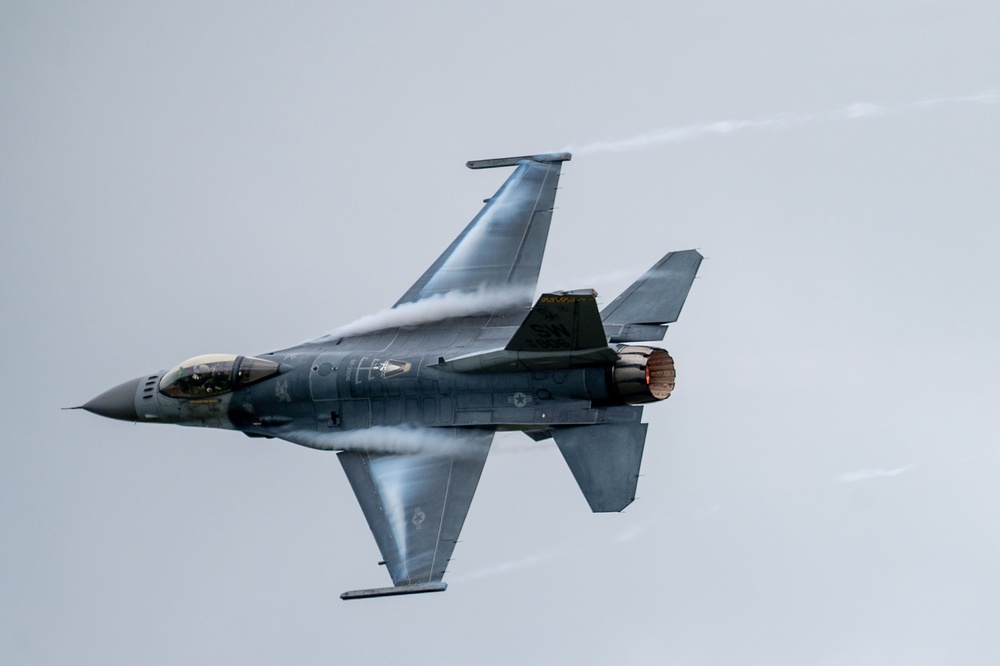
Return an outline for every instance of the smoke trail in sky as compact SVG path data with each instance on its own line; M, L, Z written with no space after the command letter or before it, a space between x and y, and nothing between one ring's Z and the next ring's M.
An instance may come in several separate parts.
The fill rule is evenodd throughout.
M404 304L362 317L336 329L316 340L320 340L361 334L391 328L423 324L455 317L483 315L518 305L530 300L531 294L519 289L486 290L482 289L474 292L455 292L435 295L419 301Z
M812 118L805 116L797 116L789 114L781 114L758 120L732 120L656 129L633 137L622 139L600 141L579 146L570 146L565 149L575 155L582 155L612 152L629 152L664 144L684 143L707 136L721 134L729 134L749 129L781 129L806 122Z
M490 566L452 577L452 583L459 583L492 577L534 567L556 558L561 554L557 551L551 550L530 556Z
M603 546L599 543L591 546L560 549L551 549L528 556L488 566L464 573L458 572L450 579L454 583L461 583L503 575L528 569L544 564L553 560L571 557L575 554L590 552ZM630 542L640 536L651 523L647 522L630 525L613 537L609 543L622 544Z
M853 483L878 478L893 477L911 469L912 465L889 470L877 469L864 469L853 472L843 474L836 476L836 481L843 483Z
M987 91L975 95L935 98L930 98L897 105L883 106L865 102L856 102L831 113L815 114L805 114L781 113L760 119L729 120L675 127L658 128L629 138L607 140L567 147L563 149L578 155L615 152L629 152L667 144L683 143L715 135L724 135L753 130L779 130L815 122L877 118L898 114L913 109L972 103L977 104L994 104L1000 101L1000 91Z
M646 525L639 523L641 524L634 524L628 527L618 534L614 539L615 542L622 543L630 542L639 536L645 529Z

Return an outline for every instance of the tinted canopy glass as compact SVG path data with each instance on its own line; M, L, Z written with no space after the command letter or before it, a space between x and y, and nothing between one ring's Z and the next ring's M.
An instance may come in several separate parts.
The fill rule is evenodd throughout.
M198 399L210 398L224 394L274 375L280 371L277 363L259 358L216 354L195 357L184 362L167 372L160 380L159 389L162 394L175 398Z

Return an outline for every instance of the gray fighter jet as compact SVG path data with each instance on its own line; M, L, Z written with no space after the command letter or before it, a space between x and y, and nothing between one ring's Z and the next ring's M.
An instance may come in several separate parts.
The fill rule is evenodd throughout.
M642 404L667 399L675 384L674 362L666 350L633 343L662 340L667 324L676 321L703 257L695 250L669 253L600 312L592 290L545 293L532 303L561 170L569 152L468 162L468 168L516 167L512 174L466 228L392 308L303 344L258 356L210 355L192 358L167 371L151 373L112 388L81 407L87 411L117 420L232 429L254 438L278 438L309 447L335 451L362 508L394 586L345 592L342 599L445 590L444 575L464 522L496 430L521 431L536 441L553 437L593 512L621 511L634 500L647 426L641 422Z

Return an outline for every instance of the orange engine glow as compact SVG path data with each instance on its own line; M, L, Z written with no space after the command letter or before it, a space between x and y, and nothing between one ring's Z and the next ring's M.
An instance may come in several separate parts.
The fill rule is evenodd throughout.
M666 399L671 393L675 385L676 374L673 359L664 349L634 346L623 346L618 349L619 359L612 371L613 384L620 398L628 404L640 404Z

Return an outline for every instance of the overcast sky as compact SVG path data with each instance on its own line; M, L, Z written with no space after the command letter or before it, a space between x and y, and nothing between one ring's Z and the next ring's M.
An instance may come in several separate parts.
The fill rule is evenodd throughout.
M1000 659L1000 373L1000 186L1000 5L993 1L655 2L221 3L61 3L0 1L0 303L3 312L0 397L0 662L5 664L354 663L790 664L997 664ZM389 584L372 537L334 454L218 431L124 424L58 408L82 403L113 385L204 352L256 354L305 340L394 303L494 192L507 173L466 170L464 161L568 148L577 154L565 167L539 289L596 288L605 304L668 250L698 248L707 257L682 315L664 339L680 373L673 397L646 410L649 431L638 500L622 514L592 515L554 445L511 434L497 436L442 594L342 603L341 591Z

